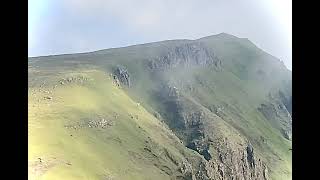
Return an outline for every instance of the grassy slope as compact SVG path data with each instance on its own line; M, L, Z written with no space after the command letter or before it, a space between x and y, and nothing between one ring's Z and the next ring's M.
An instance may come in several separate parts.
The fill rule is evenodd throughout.
M166 166L173 170L177 167L163 155L159 155L156 162L153 156L148 152L143 149L146 145L146 141L150 136L153 146L152 150L159 154L163 154L164 148L180 161L183 157L178 150L187 153L191 153L181 145L176 137L157 120L142 107L138 105L125 94L122 90L115 86L106 74L100 71L92 70L83 71L61 74L56 77L49 76L53 79L44 79L45 84L41 89L36 83L29 88L29 100L28 104L29 112L28 128L29 144L28 155L30 171L30 179L35 179L34 175L39 175L44 179L101 179L109 177L115 179L135 179L139 180L144 179L169 179L169 176L154 165ZM98 115L114 121L115 125L105 129L84 127L76 130L66 128L63 126L77 123L82 121L86 118L91 118ZM86 76L90 79L82 84L75 83L60 85L53 89L54 85L59 84L58 80L64 77L77 76L81 75ZM35 82L30 72L29 73L29 84ZM42 98L46 96L51 96L53 100L46 100ZM116 120L113 116L114 112L120 115ZM132 118L129 115L138 115L138 119ZM39 163L37 158L42 158L42 165Z

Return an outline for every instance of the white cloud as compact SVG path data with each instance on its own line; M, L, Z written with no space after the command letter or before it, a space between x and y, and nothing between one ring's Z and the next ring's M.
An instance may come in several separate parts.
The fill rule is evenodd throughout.
M210 16L211 11L218 11L217 6L218 5L217 1L185 0L184 1L180 0L128 0L124 1L114 0L71 0L66 2L71 12L72 11L81 15L85 14L96 18L103 18L103 16L111 16L119 20L134 30L144 32L142 33L161 34L169 34L182 31L187 28L192 31L206 22L210 24L210 20L219 18Z

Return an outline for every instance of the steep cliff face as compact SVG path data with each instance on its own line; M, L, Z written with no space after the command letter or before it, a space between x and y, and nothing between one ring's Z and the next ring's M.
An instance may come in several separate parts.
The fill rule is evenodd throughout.
M116 81L119 80L119 84L120 83L128 87L130 87L130 75L128 71L125 67L119 66L117 66L114 71L115 76L114 77L114 78Z
M286 139L291 140L292 138L292 95L290 89L292 87L288 86L290 87L284 87L287 89L281 89L277 91L273 94L269 94L268 99L265 103L261 104L258 108L259 111L264 115L266 119L272 123L275 128L279 129L279 130L283 135Z
M186 97L175 87L168 86L166 91L159 92L159 102L162 102L167 109L164 111L167 112L162 115L169 126L183 142L186 147L195 151L204 158L199 167L194 167L195 175L194 173L195 179L257 179L268 179L268 169L266 163L257 156L254 152L254 148L250 142L235 129L227 124L217 115L211 111L200 105L192 99Z
M202 179L217 179L221 180L226 179L244 179L253 180L258 179L265 180L269 179L268 174L268 169L265 163L263 163L259 158L255 163L256 157L253 152L253 148L250 152L248 148L250 145L246 148L244 148L248 150L243 150L242 147L238 149L233 149L236 147L230 148L228 146L227 142L224 150L218 149L217 151L218 157L213 160L206 163L206 169L205 167L206 177Z
M187 43L169 48L166 52L163 53L158 57L154 59L149 59L148 64L149 68L153 70L159 71L178 67L180 68L194 66L210 66L218 68L221 66L221 60L216 57L215 54L202 44L197 42L192 42L194 43Z

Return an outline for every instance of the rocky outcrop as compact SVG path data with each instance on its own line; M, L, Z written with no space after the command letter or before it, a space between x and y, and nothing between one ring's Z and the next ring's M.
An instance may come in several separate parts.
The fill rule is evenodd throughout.
M284 95L286 94L282 91L279 91L279 95L280 99L286 108L287 110L290 114L292 117L292 96L290 95Z
M99 128L104 129L108 128L112 126L114 126L115 122L109 118L97 116L95 116L91 118L85 118L80 120L80 121L73 123L64 125L64 126L66 129L70 129L79 130L85 128Z
M292 138L292 130L290 129L282 129L282 133L285 138L289 140L293 139Z
M192 43L186 43L182 45L175 46L171 48L166 52L159 56L158 58L154 59L150 59L148 62L148 67L152 70L164 70L173 68L178 67L202 66L209 66L219 68L221 65L221 60L217 58L213 52L200 43L196 43L194 42Z
M234 179L261 180L268 180L268 174L266 165L258 158L254 155L253 151L253 147L248 144L247 147L243 146L233 146L227 142L223 145L218 143L216 148L211 151L217 150L215 151L216 157L212 158L213 159L207 162L204 162L205 166L204 173L206 175L204 179L215 179L222 180L226 179L230 180ZM256 163L255 159L258 159Z
M251 144L248 144L247 149L246 147L247 155L247 160L249 164L250 168L256 167L255 166L255 162L253 148Z
M286 139L291 140L292 138L292 125L291 108L292 110L291 96L285 96L285 94L281 91L279 91L278 94L274 95L269 94L269 101L260 105L261 106L257 108L263 115L263 116L273 124L275 128L279 129L279 130Z
M193 180L195 179L195 175L194 170L192 166L192 164L190 164L187 160L183 160L182 163L182 164L179 170L180 170L180 171L183 175L183 179L188 180Z
M130 79L130 75L128 71L125 67L119 66L117 66L114 71L114 77L113 77L115 81L118 81L118 85L119 87L120 83L128 87L132 86L131 85Z
M59 79L59 85L64 85L73 83L76 84L82 84L87 81L89 80L89 78L83 75L73 75L75 76L71 76L64 78L63 77L60 81Z
M113 83L118 87L122 87L121 86L120 82L117 76L116 75L112 75L113 79Z
M266 165L255 153L253 145L247 141L244 137L226 137L222 131L230 131L231 127L227 127L221 118L212 113L222 111L222 107L216 106L212 106L212 111L203 109L197 104L190 100L181 93L177 93L178 89L173 86L169 86L162 89L165 90L161 92L161 100L165 99L164 104L170 114L163 114L165 120L168 125L183 142L185 146L197 152L203 159L196 162L193 160L189 160L192 166L192 171L188 165L182 166L182 172L187 172L185 178L195 180L199 179L206 180L240 179L255 180L267 180L267 169ZM235 136L239 133L231 132Z
M189 160L185 162L181 168L181 172L186 175L184 179L200 180L235 180L239 179L254 180L268 180L268 169L266 165L258 156L254 154L254 150L253 146L249 143L240 145L233 144L228 141L223 142L217 139L214 142L213 148L210 150L214 155L211 160L207 161L203 159L196 159L198 160L187 158Z
M184 113L182 117L185 123L186 128L189 133L187 139L187 147L196 151L201 155L208 161L212 158L209 149L208 139L206 138L205 133L204 124L203 124L205 116L204 112L200 111L196 111L194 112Z

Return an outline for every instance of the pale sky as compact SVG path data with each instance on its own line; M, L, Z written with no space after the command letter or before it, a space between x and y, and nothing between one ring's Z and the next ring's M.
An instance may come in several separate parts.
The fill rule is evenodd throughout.
M223 32L243 38L248 38L259 47L269 53L277 57L284 62L288 69L292 70L292 0L28 0L29 5L28 10L28 57L93 51L97 50L172 39L197 39L206 36L217 34Z

